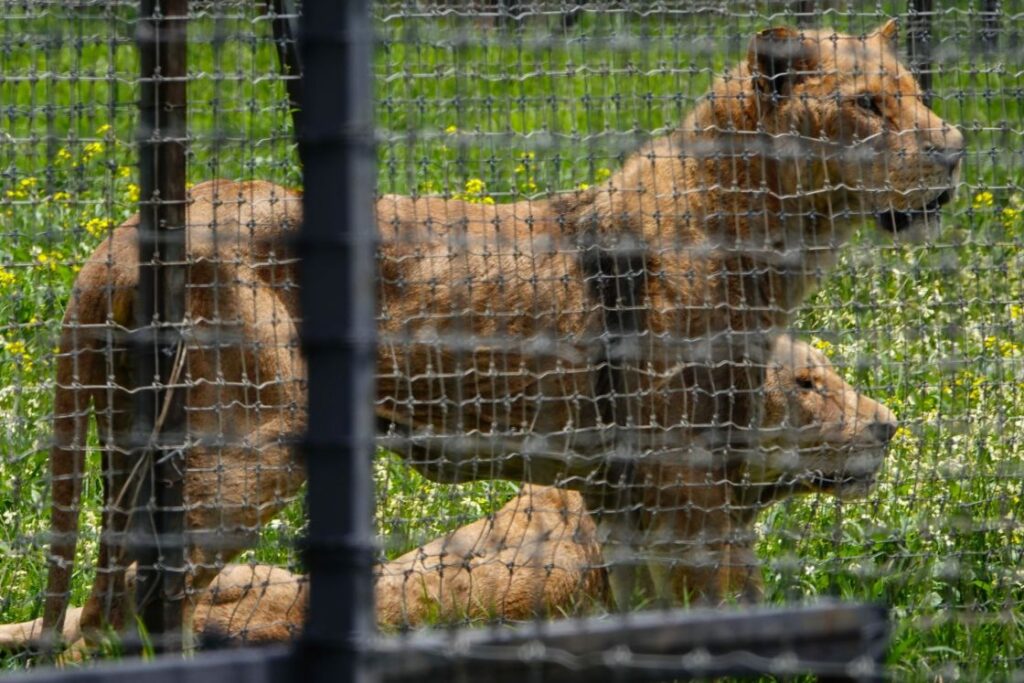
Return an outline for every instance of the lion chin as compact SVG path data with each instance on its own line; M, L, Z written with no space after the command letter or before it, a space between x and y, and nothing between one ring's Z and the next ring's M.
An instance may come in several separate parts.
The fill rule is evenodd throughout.
M874 474L856 475L843 473L827 475L823 473L815 473L805 484L810 491L824 492L844 500L850 500L866 497L874 487L876 479Z
M888 448L882 445L829 448L829 459L835 458L842 466L837 469L826 467L809 465L777 475L770 487L772 491L799 494L825 493L846 500L866 497L872 490L875 484Z
M932 199L919 209L900 211L893 210L877 213L875 219L877 226L883 230L899 236L900 241L920 243L936 235L941 228L942 222L942 208L953 199L955 192L955 185L941 191Z

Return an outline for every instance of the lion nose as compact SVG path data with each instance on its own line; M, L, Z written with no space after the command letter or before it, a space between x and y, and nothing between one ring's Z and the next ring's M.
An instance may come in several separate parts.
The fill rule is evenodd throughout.
M936 163L951 171L956 168L967 152L963 146L957 147L943 147L932 145L926 147L926 154Z
M894 422L875 422L870 425L870 431L877 440L884 444L888 444L893 438L898 430L898 425Z
M966 146L964 134L957 127L945 127L940 131L933 131L933 142L927 143L925 147L925 153L938 164L952 171L960 162L966 154Z

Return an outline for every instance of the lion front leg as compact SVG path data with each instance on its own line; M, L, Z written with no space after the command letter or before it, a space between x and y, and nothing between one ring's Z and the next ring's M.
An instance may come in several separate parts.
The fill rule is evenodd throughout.
M764 589L760 566L751 540L737 535L732 525L720 525L712 523L698 533L675 536L671 533L652 533L659 538L647 549L649 558L648 567L653 585L653 594L665 604L720 606L724 604L753 604L763 601ZM672 523L672 531L678 528L677 523Z

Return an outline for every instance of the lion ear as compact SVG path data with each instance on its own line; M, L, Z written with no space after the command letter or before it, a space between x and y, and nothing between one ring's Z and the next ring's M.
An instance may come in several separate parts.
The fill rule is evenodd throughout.
M894 48L897 46L898 30L898 24L897 20L893 18L888 20L885 24L878 28L873 34L877 36Z
M817 65L811 48L805 40L803 34L795 28L783 26L767 29L760 32L751 39L747 56L749 68L754 81L755 88L763 94L788 95L794 85L806 77Z

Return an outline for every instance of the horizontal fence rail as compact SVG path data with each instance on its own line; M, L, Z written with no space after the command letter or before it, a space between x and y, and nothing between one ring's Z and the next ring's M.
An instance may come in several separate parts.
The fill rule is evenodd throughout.
M445 634L419 634L368 643L367 654L374 658L373 674L381 681L473 680L484 674L496 681L516 681L524 677L575 681L652 680L685 680L729 676L814 674L836 680L880 681L888 624L885 614L879 609L826 604L798 609L763 609L732 613L685 611L633 615L627 619L571 620L498 632L475 630ZM40 672L24 678L39 683L69 680L117 682L145 675L156 683L185 680L293 680L295 672L308 664L304 656L280 646L267 648L207 654L193 662L167 656L154 662L123 664L73 672Z

